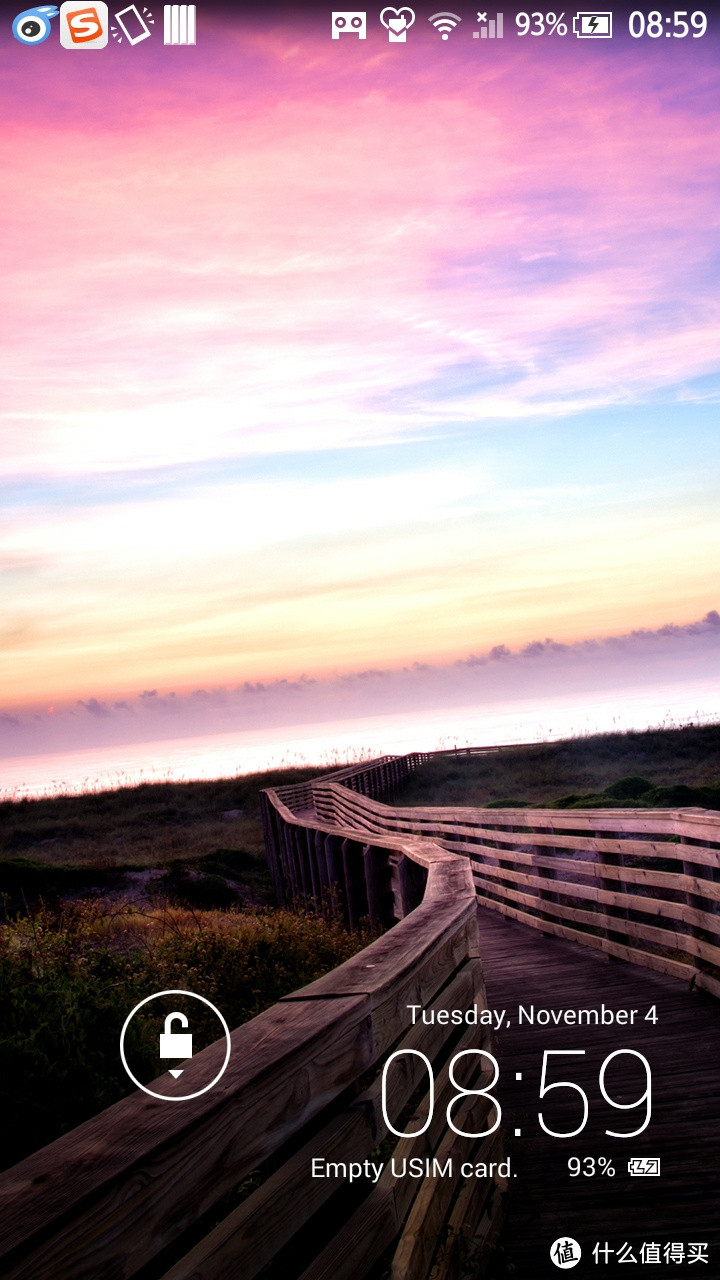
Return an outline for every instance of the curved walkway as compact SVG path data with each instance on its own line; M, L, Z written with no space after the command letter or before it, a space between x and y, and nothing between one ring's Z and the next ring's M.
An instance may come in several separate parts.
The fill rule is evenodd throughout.
M617 1249L629 1241L638 1257L641 1243L708 1243L710 1264L695 1263L690 1275L720 1276L720 1100L718 1061L720 1045L720 1006L714 998L670 977L596 955L580 945L548 937L487 910L480 909L480 943L489 1008L506 1011L510 1022L497 1034L496 1045L502 1067L500 1095L513 1170L502 1242L515 1280L534 1280L559 1274L548 1258L549 1245L559 1236L569 1233L588 1251L599 1241ZM652 1072L652 1119L646 1131L635 1139L608 1138L605 1129L631 1132L643 1122L646 1108L622 1112L605 1104L597 1081L603 1060L617 1049L632 1049L645 1055ZM519 1025L518 1006L559 1011L583 1009L639 1010L633 1026ZM565 1089L539 1099L543 1050L585 1050L584 1056L554 1059L552 1080L570 1080L584 1087L590 1102L588 1127L577 1138L557 1139L544 1134L536 1118L541 1109L549 1128L571 1130L578 1125L583 1108L579 1095ZM640 1061L625 1054L606 1071L606 1089L617 1098L636 1099L645 1088L645 1071ZM614 1259L597 1266L592 1258L574 1274L641 1276L687 1274L685 1265L620 1264ZM568 1159L572 1156L611 1159L617 1175L569 1178ZM661 1177L631 1177L626 1170L629 1158L659 1157ZM657 1024L643 1016L655 1005Z
M321 778L311 791L319 821L333 821L368 849L381 835L428 837L470 862L478 895L481 957L488 1003L498 1019L494 1050L502 1066L497 1090L512 1168L500 1247L487 1274L519 1280L538 1280L559 1274L549 1257L555 1239L571 1235L584 1249L576 1276L657 1276L688 1273L720 1279L720 981L720 816L699 810L531 811L403 808L379 802L389 793L377 763L376 777L367 765L361 778ZM660 1176L630 1174L629 1160L658 1159ZM651 1120L640 1133L645 1118L648 1078L652 1095ZM589 1118L582 1124L585 1094Z

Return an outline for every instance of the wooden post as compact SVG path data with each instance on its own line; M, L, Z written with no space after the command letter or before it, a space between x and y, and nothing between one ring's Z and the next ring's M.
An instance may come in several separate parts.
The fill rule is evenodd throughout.
M630 921L633 917L631 908L626 905L620 910L618 918L618 925L620 925L620 920ZM624 879L614 882L612 891L616 893L621 892L626 892L628 887L627 883ZM621 852L617 858L617 865L622 868L629 865L627 856ZM624 933L624 939L629 945L633 945L633 940L628 936L627 932L620 928L617 930ZM621 842L626 833L619 832L617 837Z
M298 871L302 902L308 906L312 897L312 881L310 871L308 852L304 829L300 827L295 826L291 828L293 845Z
M602 935L609 941L614 942L613 933L621 934L623 942L628 942L627 934L622 927L623 917L627 918L627 909L624 910L621 916L613 917L610 904L602 903L602 912L605 918L602 928ZM596 856L599 867L623 865L621 856L598 852ZM606 892L616 894L620 887L620 882L613 878L601 876L600 887ZM602 831L602 837L607 839L618 838L618 833L613 833ZM617 959L612 953L608 953L609 959Z
M345 839L342 844L343 867L346 893L348 921L350 929L354 930L358 928L361 920L369 914L368 902L366 889L362 856L362 846L353 840Z
M684 894L686 903L691 912L716 911L718 903L710 902L687 889ZM683 875L697 879L699 875L706 875L711 879L713 875L712 869L698 865L683 857L682 864ZM687 931L691 937L705 940L705 932L695 924L694 920L686 920ZM685 831L681 830L679 839L681 846L690 847L690 841ZM696 957L691 957L690 963L697 965Z
M531 845L530 850L533 860L531 865L533 871L542 882L546 883L554 881L557 874L554 869L536 865L536 858L545 855L562 856L564 850L556 847ZM542 901L557 903L558 899L558 894L549 888L543 888L536 890L539 901L537 910L539 918L543 921L548 917L551 922L558 918L551 913L542 914ZM516 827L508 827L508 831L516 831ZM518 842L522 845L522 839ZM551 825L548 830L552 831Z
M300 886L297 872L291 828L287 822L283 819L280 826L281 852L281 859L288 903L299 901L300 896Z
M300 828L299 832L303 835L306 849L307 864L309 869L313 906L315 910L319 910L321 903L322 891L317 862L317 857L315 843L315 832L308 828Z
M347 924L348 917L344 878L344 871L342 851L343 841L342 837L328 834L325 838L325 854L327 863L331 910L334 916L342 918Z
M375 846L365 845L363 851L363 856L368 904L371 926L375 930L387 928L394 924L393 897L391 883L391 873L389 851Z
M426 879L426 873L416 862L402 854L398 864L398 878L403 917L411 912L422 902Z
M319 887L319 898L324 907L330 906L330 897L329 888L330 884L325 853L325 835L317 829L314 833L315 857Z
M263 829L266 857L278 903L281 907L286 905L286 891L281 866L276 812L265 793L261 793L261 817Z

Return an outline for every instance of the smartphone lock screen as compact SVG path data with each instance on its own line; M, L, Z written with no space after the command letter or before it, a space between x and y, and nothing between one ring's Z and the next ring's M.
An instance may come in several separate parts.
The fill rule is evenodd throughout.
M0 434L0 1276L9 1280L547 1280L555 1276L720 1279L720 11L713 5L588 8L377 5L64 0L56 5L0 4L2 367Z

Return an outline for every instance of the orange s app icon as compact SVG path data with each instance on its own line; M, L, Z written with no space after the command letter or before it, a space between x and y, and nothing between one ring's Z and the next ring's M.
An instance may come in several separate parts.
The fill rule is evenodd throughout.
M62 47L72 49L94 49L106 47L108 41L108 6L101 0L93 0L89 3L78 0L67 0L60 7L60 38Z

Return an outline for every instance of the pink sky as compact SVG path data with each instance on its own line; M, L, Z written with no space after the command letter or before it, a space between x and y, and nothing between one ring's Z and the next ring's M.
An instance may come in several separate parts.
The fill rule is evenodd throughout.
M2 214L6 298L1 326L10 372L2 404L2 704L10 719L49 727L48 705L68 712L66 746L85 742L88 704L135 703L144 689L184 699L186 732L212 727L190 694L260 682L278 689L272 723L293 723L280 680L315 679L316 717L341 676L369 668L400 671L418 661L440 669L504 643L515 651L545 635L567 644L699 620L718 605L717 443L712 440L720 331L717 279L718 75L716 42L532 45L509 38L487 53L469 38L441 48L429 26L405 46L330 40L325 26L224 27L206 18L196 50L167 51L158 43L77 55L54 47L2 47L3 170L14 177ZM706 675L706 650L694 670L677 635L664 651L661 681ZM593 677L603 689L626 676L608 650ZM361 714L356 698L332 695L332 716ZM542 668L535 691L556 687ZM413 707L429 705L427 692L415 688Z

